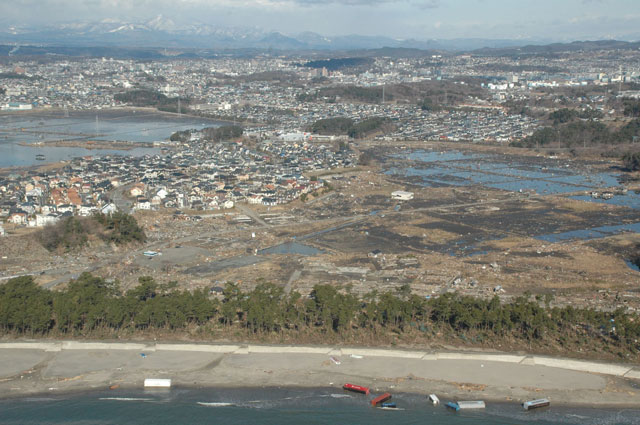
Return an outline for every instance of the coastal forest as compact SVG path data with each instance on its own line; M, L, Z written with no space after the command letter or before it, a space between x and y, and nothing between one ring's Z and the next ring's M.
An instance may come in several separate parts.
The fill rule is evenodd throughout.
M412 294L408 284L395 292L372 292L361 298L329 285L316 285L308 297L294 291L288 294L278 285L263 281L250 291L245 291L237 284L227 283L223 289L182 291L177 282L161 285L151 277L141 277L138 286L124 293L117 282L84 273L62 290L52 291L39 287L31 276L13 278L0 287L0 327L5 335L20 337L134 338L157 337L203 340L251 340L274 343L339 343L373 345L453 344L507 349L524 349L528 351L610 359L639 360L640 317L617 310L611 312L552 306L552 297L523 295L505 304L496 296L488 300L449 293L429 299Z

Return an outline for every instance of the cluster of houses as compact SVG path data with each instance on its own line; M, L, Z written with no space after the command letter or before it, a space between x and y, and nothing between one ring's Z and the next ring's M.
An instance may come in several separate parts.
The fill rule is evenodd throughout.
M116 211L116 206L106 197L106 191L112 187L108 181L86 180L78 176L72 176L63 171L55 174L29 172L24 175L12 174L5 177L0 177L0 217L9 223L34 227L40 227L55 223L62 218L73 215L88 216L100 212L108 214Z
M590 52L581 52L555 57L512 57L462 54L399 58L377 57L367 66L328 71L300 66L305 60L299 57L274 57L270 55L251 58L220 57L214 60L177 58L165 61L94 59L71 61L66 59L41 61L28 58L0 64L0 109L15 110L50 108L92 110L122 106L115 98L115 94L139 88L156 91L166 96L190 98L190 108L206 115L219 116L255 123L252 131L265 132L283 128L296 131L307 127L319 119L342 117L358 120L381 115L392 119L398 128L387 137L394 139L415 138L504 142L527 136L537 129L541 123L529 117L509 112L506 102L528 103L549 100L556 102L587 102L562 91L542 91L539 87L578 86L637 82L640 77L637 54L611 56L609 51ZM422 110L418 102L394 100L391 95L370 104L337 98L333 101L309 96L325 88L342 86L381 87L435 80L463 87L480 78L486 81L474 95L465 95L465 103L448 113ZM438 102L448 104L446 89Z
M353 166L355 161L354 153L311 142L292 143L282 142L263 142L251 149L240 142L212 143L196 138L177 146L161 155L127 156L111 155L77 158L57 170L39 172L31 171L0 177L0 219L13 224L38 227L53 223L68 215L88 216L100 212L109 214L119 209L155 210L163 208L205 210L232 208L240 202L270 206L291 202L304 194L320 189L324 184L321 180L305 177L303 172Z

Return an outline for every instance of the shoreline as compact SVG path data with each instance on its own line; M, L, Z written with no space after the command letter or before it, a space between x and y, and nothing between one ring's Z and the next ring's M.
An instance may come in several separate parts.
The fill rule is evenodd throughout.
M48 391L39 393L17 394L6 396L0 396L0 402L24 399L50 397L60 399L73 398L77 396L99 395L103 398L117 399L122 398L129 398L133 395L140 397L165 394L169 394L173 391L193 391L200 390L204 391L217 390L249 391L254 392L258 390L266 391L277 390L322 391L362 398L364 404L368 406L370 401L373 397L386 392L392 393L393 398L398 399L399 396L410 396L424 398L424 404L433 407L428 397L430 393L396 390L386 390L372 391L369 396L348 391L339 386L272 385L268 386L230 385L214 385L208 386L183 384L185 385L174 385L170 388L144 388L136 386L121 386L113 389L107 388L77 388L65 390ZM528 412L555 408L615 411L622 409L640 410L640 404L635 403L623 404L608 404L604 403L596 404L572 403L555 400L551 400L551 406L543 409L533 409ZM479 398L451 395L445 395L438 393L441 402L434 407L447 409L445 405L448 401L481 400L491 406L507 406L512 407L517 406L518 410L522 409L522 403L518 400L509 400L498 398ZM486 413L486 408L475 411L481 413Z
M260 124L257 123L234 121L232 119L222 118L191 113L181 113L165 111L160 110L154 107L146 106L136 106L123 105L105 108L93 109L70 109L68 111L71 116L84 116L91 115L92 118L96 113L108 114L129 113L145 113L174 118L188 118L204 120L214 123L228 123L249 124ZM63 108L51 107L53 108L43 108L21 111L0 111L0 116L30 116L34 117L51 116L58 118L64 117L65 112Z
M81 148L89 150L117 150L128 151L137 148L156 148L154 142L141 142L92 140L55 140L51 141L38 142L34 143L20 142L17 144L21 146L36 148L47 147L68 147Z
M435 392L443 399L476 399L505 403L519 403L529 399L550 398L553 404L572 407L617 408L640 407L640 367L633 365L611 364L522 354L442 351L418 351L347 347L284 346L244 344L189 344L122 342L118 343L65 341L49 342L26 341L0 343L0 398L5 399L45 394L62 394L80 391L108 390L113 386L121 390L142 390L144 378L172 378L172 388L260 388L279 387L302 388L330 388L342 391L342 384L349 382L370 387L376 392L384 391L425 395ZM331 357L340 361L338 365Z

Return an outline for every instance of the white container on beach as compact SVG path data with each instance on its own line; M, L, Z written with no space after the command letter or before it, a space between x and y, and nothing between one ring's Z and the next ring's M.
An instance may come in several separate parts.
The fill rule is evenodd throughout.
M147 388L170 388L171 386L171 379L153 379L147 378L144 382L144 387Z
M440 401L436 394L430 394L428 397L429 400L434 406L439 404L440 402Z
M458 401L458 405L460 409L484 409L485 407L485 402L483 401Z
M524 410L530 410L543 407L547 407L551 404L549 400L545 398L546 399L540 399L528 401L524 402L523 405Z

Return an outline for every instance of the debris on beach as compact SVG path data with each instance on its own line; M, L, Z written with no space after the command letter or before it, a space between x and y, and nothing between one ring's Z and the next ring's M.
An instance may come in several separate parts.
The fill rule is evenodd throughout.
M162 379L148 378L144 380L144 387L147 388L170 388L171 386L171 379Z
M460 389L458 390L472 392L483 391L486 389L487 385L483 384L461 383L453 383Z
M430 394L428 397L429 400L434 406L439 404L440 402L440 401L436 394Z
M381 404L387 401L392 398L392 395L389 393L385 393L375 398L371 401L371 405L374 407L375 407L379 404Z
M361 386L348 383L347 383L343 385L343 389L346 390L354 392L361 393L367 395L370 393L370 389L366 387Z
M542 399L532 400L524 402L522 405L525 411L526 410L530 410L545 407L549 407L550 403L549 399L544 398Z

